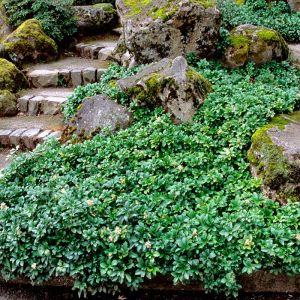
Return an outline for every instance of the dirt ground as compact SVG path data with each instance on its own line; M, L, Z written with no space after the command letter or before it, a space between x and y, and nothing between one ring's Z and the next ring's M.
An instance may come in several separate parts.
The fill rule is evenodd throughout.
M79 299L77 293L69 289L56 287L46 288L26 286L11 285L5 284L0 284L0 300L72 300ZM125 292L115 296L107 295L102 295L95 297L88 297L89 300L233 300L235 299L222 296L206 295L202 293L186 292L173 292L147 291L140 291L135 293L123 291ZM275 294L255 295L245 294L240 296L235 300L300 300L300 294L296 295L286 294Z

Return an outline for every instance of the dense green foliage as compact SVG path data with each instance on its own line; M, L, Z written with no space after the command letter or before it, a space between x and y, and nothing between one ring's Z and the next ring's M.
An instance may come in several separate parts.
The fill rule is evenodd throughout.
M300 42L300 13L292 13L288 4L283 1L274 1L269 3L265 0L247 0L244 5L238 5L232 0L218 0L218 6L222 13L223 21L223 27L229 30L241 24L251 24L261 26L263 26L274 29L280 32L287 41L292 42Z
M40 21L47 35L53 38L57 42L61 42L65 39L70 38L77 30L76 20L74 16L73 4L73 0L3 0L3 4L8 14L10 22L13 26L19 26L23 22L28 19L34 18Z
M209 63L204 60L194 64L196 69L213 83L214 89L196 115L192 124L174 125L160 107L152 112L144 108L134 108L135 122L131 127L112 135L107 132L81 144L61 145L54 141L39 147L33 152L18 157L0 179L0 264L2 274L8 277L28 276L34 281L43 281L52 276L73 276L76 280L75 287L81 290L104 290L108 287L115 289L121 285L135 288L147 278L152 278L159 274L172 275L175 281L203 280L207 289L236 294L239 287L238 275L262 269L295 274L300 272L300 237L299 233L300 203L291 203L283 207L270 200L264 199L259 190L260 182L250 176L246 155L252 133L277 113L292 110L300 104L299 70L294 69L286 63L272 63L256 70L252 64L243 69L227 70L216 63ZM114 67L114 72L124 72ZM95 89L99 90L99 84L94 84Z

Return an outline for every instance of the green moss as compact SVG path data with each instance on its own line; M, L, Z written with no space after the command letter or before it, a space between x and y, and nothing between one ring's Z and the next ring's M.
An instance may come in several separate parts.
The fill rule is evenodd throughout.
M257 130L252 137L252 145L247 154L249 162L256 167L257 173L263 180L264 184L271 188L272 190L276 190L280 199L296 199L300 202L300 195L294 195L294 191L288 187L288 183L293 180L294 168L284 154L284 148L274 144L268 133L269 130L276 127L280 130L284 130L285 126L291 122L281 116L279 116L274 118L269 124ZM299 111L296 116L300 115Z
M58 49L56 44L53 39L52 39L45 34L39 21L32 19L26 21L22 24L2 42L6 53L10 58L19 63L30 62L37 60L46 60L57 55Z
M191 68L189 68L186 73L187 78L188 77L192 84L193 84L200 90L203 97L206 97L207 94L211 92L212 92L212 86L210 82L203 76Z
M13 94L8 90L0 90L0 117L8 116L12 116L16 115L18 111L17 108L17 100L14 94Z
M103 9L106 13L113 14L117 14L117 11L116 10L111 3L99 3L92 6L95 8L99 8Z
M280 41L280 37L278 33L275 31L267 29L262 28L258 31L257 35L259 38L260 39L267 42L272 41Z
M247 36L234 34L229 37L229 39L230 45L236 48L248 46L250 45L251 41Z
M22 74L14 64L4 59L0 58L0 90L7 90L11 92L16 92L23 88L27 87L27 82L24 75Z
M126 7L130 9L130 12L126 15L129 17L136 15L137 15L143 12L144 8L151 4L152 4L153 0L125 0L124 3Z
M235 0L235 3L238 5L244 5L245 4L245 0Z
M179 1L173 0L168 0L165 5L160 5L153 8L151 6L156 2L152 0L139 0L141 1L133 0L125 0L124 2L126 7L130 9L130 12L126 15L130 17L137 15L145 11L147 15L155 19L161 18L164 22L168 20L178 11L179 5ZM190 0L189 2L194 4L203 6L205 8L213 7L217 4L215 0ZM147 11L148 6L151 9Z

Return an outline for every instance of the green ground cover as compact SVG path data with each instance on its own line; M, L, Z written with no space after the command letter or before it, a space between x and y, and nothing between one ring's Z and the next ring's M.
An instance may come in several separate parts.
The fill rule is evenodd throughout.
M34 151L16 158L0 180L0 263L1 273L8 278L27 276L37 283L46 280L53 276L71 276L76 279L75 287L82 291L112 291L124 286L136 288L147 278L152 278L158 275L171 275L175 282L185 282L194 279L203 281L207 290L236 294L239 288L238 276L245 273L251 273L261 269L292 274L300 274L300 203L290 203L284 207L263 197L260 191L261 182L250 175L246 154L250 146L251 135L277 113L292 111L300 106L300 71L284 63L272 63L260 68L249 65L239 70L226 70L217 63L197 60L190 58L190 63L213 84L213 89L191 124L174 125L160 107L151 112L145 108L138 108L115 86L115 78L128 76L128 71L117 66L110 67L102 82L77 89L65 111L66 118L70 118L84 97L97 92L103 92L133 109L135 121L131 127L113 135L106 131L92 139L80 144L61 145L54 140L39 147Z

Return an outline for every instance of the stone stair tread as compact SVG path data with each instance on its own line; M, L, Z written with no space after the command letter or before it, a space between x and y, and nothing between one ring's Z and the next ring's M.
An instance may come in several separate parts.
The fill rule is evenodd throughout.
M55 115L61 113L61 108L63 103L67 101L69 96L73 94L73 89L63 88L49 88L47 89L31 89L23 91L18 99L18 107L20 112L25 114L34 115L44 114L49 115Z
M42 130L48 130L57 131L62 130L64 125L63 122L63 117L60 115L54 115L56 116L49 115L29 116L21 115L17 115L19 116L11 117L6 117L0 118L0 130L14 130L22 128L38 128Z
M55 71L57 72L61 70L83 70L88 68L103 69L107 68L110 62L106 61L99 61L93 60L77 57L65 57L53 62L35 65L27 69L27 73L33 73L31 72L38 73L35 71L46 71L50 73L52 72L50 71Z
M26 71L29 83L31 88L40 88L63 87L76 87L81 85L85 85L91 83L97 82L101 77L107 68L110 62L109 60L104 61L81 58L82 57L66 57L57 61L49 63L36 65L29 68Z
M60 138L62 132L63 126L62 117L50 117L40 116L36 117L20 116L9 118L0 118L0 145L6 147L16 147L18 146L22 149L34 149L36 145L43 142L49 138L53 137L56 138Z

